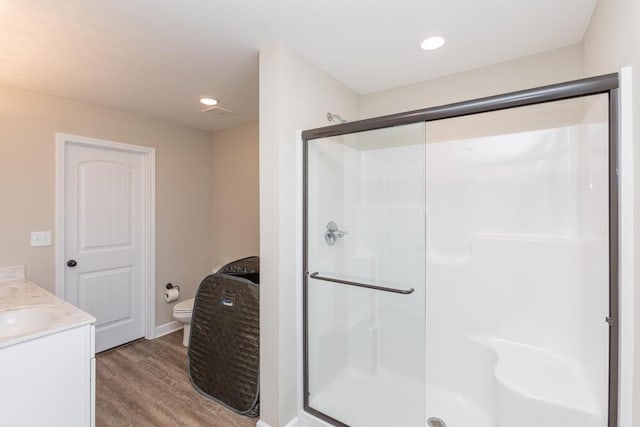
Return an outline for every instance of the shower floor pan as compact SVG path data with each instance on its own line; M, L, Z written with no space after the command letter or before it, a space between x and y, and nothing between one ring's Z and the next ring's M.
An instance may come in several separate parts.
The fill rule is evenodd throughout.
M312 397L310 403L311 407L350 425L356 427L387 427L391 426L414 427L424 427L427 419L433 417L443 420L447 427L492 427L491 419L481 408L460 396L429 384L426 389L426 414L418 409L424 406L424 385L420 382L389 371L378 371L375 376L364 375L353 370L343 372L323 390Z

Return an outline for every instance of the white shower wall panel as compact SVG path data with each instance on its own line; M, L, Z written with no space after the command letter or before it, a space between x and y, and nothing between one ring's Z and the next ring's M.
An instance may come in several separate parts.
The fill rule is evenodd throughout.
M358 232L355 240L360 248L376 255L377 265L376 281L386 287L405 289L413 288L414 292L409 295L394 294L375 292L376 324L379 346L377 350L379 367L415 379L424 379L424 354L417 349L424 349L425 253L425 144L416 144L415 137L410 145L395 141L395 147L362 151L362 199L357 211ZM411 349L410 351L397 351L402 348Z
M417 380L424 379L424 351L398 351L399 348L424 348L424 145L416 145L415 138L410 144L395 140L367 141L367 135L353 135L310 145L308 175L309 200L308 209L308 231L309 271L319 271L325 275L384 286L407 289L412 287L417 290L409 296L389 294L325 282L310 280L309 293L309 317L313 319L309 326L309 336L320 337L310 352L310 383L320 386L331 381L346 369L365 374L374 375L385 366L396 367ZM324 241L324 227L330 220L349 233L331 246Z
M422 293L424 286L425 199L424 178L424 145L401 145L391 148L363 151L362 180L362 200L356 211L357 234L354 239L360 250L372 252L377 255L377 280L397 288L413 288ZM409 298L392 303L402 304L402 309L407 309L422 317L423 301L413 295Z
M313 258L309 257L315 264L309 267L324 271L336 271L340 272L344 270L345 247L342 243L332 246L327 245L324 240L325 225L330 221L334 221L344 229L345 221L349 214L350 206L358 199L359 185L353 185L354 180L350 179L350 174L358 175L359 153L351 148L339 142L328 140L320 144L309 144L308 185L311 196L308 201L308 223L310 224L307 244L309 253Z
M586 103L586 111L583 125L579 126L580 138L581 143L579 155L580 173L580 188L579 225L580 235L583 239L599 241L608 239L608 231L606 227L608 220L608 144L602 142L608 141L608 124L602 121L607 115L608 104L606 98L595 98Z
M452 333L464 336L491 336L523 343L533 346L553 349L569 357L587 360L589 355L606 353L606 347L600 348L609 333L604 319L608 306L606 290L601 284L607 280L606 271L599 263L598 257L606 256L606 250L578 242L563 242L480 238L472 242L473 259L464 265L428 264L429 286L427 290L427 325L430 332L447 335ZM591 258L591 265L585 265L586 258ZM436 322L430 327L429 320Z
M327 276L387 287L416 290L411 294L405 295L377 291L310 279L308 288L309 340L309 382L314 408L336 411L340 406L333 397L339 395L335 385L341 383L340 390L353 389L351 393L385 398L391 389L410 393L411 408L424 401L424 388L408 391L407 384L424 384L424 341L425 337L424 298L425 255L424 126L414 126L399 138L370 138L366 133L310 144L308 175L308 230L309 272L318 271ZM335 221L340 229L349 232L330 246L324 240L324 227L328 221ZM410 425L420 425L424 412L413 410ZM344 406L347 421L349 408Z
M347 255L344 242L340 241L334 246L327 245L324 239L325 225L330 221L335 221L343 230L350 215L350 206L357 200L361 185L353 186L359 179L359 153L337 140L328 140L320 144L309 144L308 186L310 194L308 208L308 220L309 224L307 244L309 259L314 261L309 266L310 271L318 271L326 274L343 273L347 267ZM309 335L315 337L310 343L309 371L311 384L316 389L322 389L344 370L349 364L349 326L353 321L354 314L367 308L352 305L361 302L352 296L353 290L324 282L315 281L309 285L309 300L314 302L309 305L309 315L314 321L309 323ZM350 178L353 174L357 179Z
M517 351L507 352L507 360L518 354L521 361L508 366L521 366L521 370L534 369L529 353L549 355L539 360L566 362L588 385L585 402L594 402L583 415L597 423L606 411L607 391L608 327L604 320L608 312L607 128L600 115L593 115L600 119L561 128L427 144L427 339L427 382L458 393L493 412L496 404L478 385L487 383L486 372L492 372L494 364L477 363L485 352L477 346L487 337L511 342ZM557 389L566 390L566 403L578 392L559 383ZM533 394L531 383L523 381L518 392ZM561 399L549 405L564 405ZM562 416L572 417L570 410Z
M463 225L467 238L465 242L459 236L454 239L460 244L457 252L468 253L469 240L473 234L484 233L530 236L569 237L577 235L578 221L578 181L577 164L580 141L575 136L577 129L573 127L506 135L499 135L469 140L432 143L427 144L427 205L429 220L427 224L429 255L437 259L447 258L446 253L455 252L449 237L459 234L458 226Z

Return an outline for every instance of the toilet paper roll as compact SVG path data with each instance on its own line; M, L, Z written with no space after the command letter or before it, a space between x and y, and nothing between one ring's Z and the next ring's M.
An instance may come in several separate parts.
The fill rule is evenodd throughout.
M179 290L175 288L173 288L165 290L164 295L165 302L169 303L175 301L179 299Z

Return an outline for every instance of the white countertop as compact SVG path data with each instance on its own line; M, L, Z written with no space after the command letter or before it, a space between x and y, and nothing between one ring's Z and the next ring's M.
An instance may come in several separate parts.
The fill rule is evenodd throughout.
M3 337L0 323L0 349L12 345L83 325L94 323L96 319L78 308L62 300L36 284L24 279L0 281L0 314L12 310L18 310L30 307L48 307L56 312L56 319L42 328L25 334Z

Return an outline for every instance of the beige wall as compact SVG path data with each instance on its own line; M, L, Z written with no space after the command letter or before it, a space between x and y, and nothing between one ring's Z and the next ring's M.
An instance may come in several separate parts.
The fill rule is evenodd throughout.
M327 125L326 112L331 111L348 118L358 117L358 96L345 86L282 44L275 44L260 50L260 190L261 322L261 379L261 419L272 427L283 426L296 416L298 398L296 356L301 344L297 340L296 309L298 305L296 283L296 260L300 253L296 246L296 222L300 219L296 213L296 187L299 182L296 178L296 158L301 147L295 138L299 130Z
M638 309L640 305L640 231L640 176L640 24L640 2L636 0L599 0L583 42L584 72L586 76L617 72L624 66L631 65L633 69L633 93L632 97L633 111L633 154L635 173L635 192L634 196L635 206L633 216L635 217L634 272L635 293L634 297L635 317L634 328L635 336L633 398L633 419L629 421L628 414L621 413L621 426L631 425L636 426L640 425L640 350L640 313Z
M55 133L60 132L156 148L157 171L157 325L172 321L171 307L162 300L162 290L167 281L181 285L183 299L193 296L201 278L212 268L211 193L211 134L156 120L6 86L0 84L0 249L0 265L27 264L27 277L53 292L55 286L54 269L54 247L31 248L29 242L30 231L51 230L55 239L55 211Z
M212 217L213 267L219 266L238 258L259 254L259 196L258 123L256 122L216 132L212 136L212 202L213 208Z
M435 106L530 88L582 78L582 53L581 46L577 45L478 69L363 96L360 101L360 118L367 118Z

